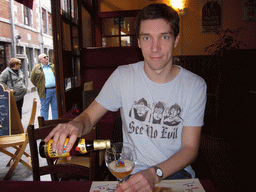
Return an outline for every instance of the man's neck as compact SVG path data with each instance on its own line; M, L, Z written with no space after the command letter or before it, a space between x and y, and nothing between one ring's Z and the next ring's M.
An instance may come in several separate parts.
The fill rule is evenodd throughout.
M42 65L47 66L48 65L48 61L47 63L42 63Z
M161 84L167 83L171 81L179 74L180 68L179 68L176 66L175 65L167 66L164 68L160 70L153 70L148 67L149 66L144 65L144 71L148 78L152 81L156 83Z

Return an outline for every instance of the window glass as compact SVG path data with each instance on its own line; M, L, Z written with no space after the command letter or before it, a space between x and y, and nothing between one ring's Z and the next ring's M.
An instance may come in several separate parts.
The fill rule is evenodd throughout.
M69 18L70 16L70 0L61 0L61 13L64 17Z
M71 13L72 19L74 23L78 24L78 5L77 0L72 0L71 3L72 1L71 10L72 8Z
M32 25L31 18L32 20L31 13L31 9L27 8L29 7L23 6L24 8L24 24L28 26L32 26Z
M102 47L119 47L119 37L103 37L102 40Z
M72 79L70 76L69 78L65 78L65 91L67 91L71 89L72 85Z
M24 54L24 50L22 46L16 46L16 54Z
M0 73L4 70L5 66L5 48L3 43L2 45L0 41Z
M77 55L81 54L80 53L79 42L79 32L77 27L73 26L72 29L72 33L73 47L73 53Z
M121 36L121 44L122 48L124 46L135 46L135 41L137 39L133 36Z
M63 23L63 50L67 51L71 51L71 38L70 29L70 25L64 22Z
M48 13L48 34L51 35L52 35L52 18L50 13Z
M82 8L82 32L83 38L82 36L83 40L83 48L90 47L92 46L92 40L91 23L91 17L87 10L83 7Z
M80 86L81 82L80 71L80 58L76 58L75 61L75 67L74 65L75 69L75 72L74 70L75 76L74 82L76 87Z
M111 18L103 18L102 21L102 47L107 47L126 46L135 46L137 45L136 40L136 35L134 26L135 18L136 17L113 17Z
M46 33L47 28L46 25L46 10L44 9L42 9L42 14L43 28L43 33Z
M119 18L106 18L102 20L102 35L105 36L115 35L119 35Z
M135 34L135 26L134 28L135 17L125 17L121 23L121 33L123 33L127 35L131 34Z

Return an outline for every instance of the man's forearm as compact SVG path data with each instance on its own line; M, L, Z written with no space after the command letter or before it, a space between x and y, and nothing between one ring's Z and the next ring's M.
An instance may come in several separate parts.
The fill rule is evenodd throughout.
M81 131L82 135L84 135L88 134L91 130L93 126L93 124L91 123L89 115L84 111L83 113L82 113L73 120L75 122L73 123L78 122L74 125Z
M165 178L175 173L180 170L189 165L194 161L196 157L198 152L198 148L194 147L186 146L184 146L175 154L171 157L165 161L157 165L163 170L163 178Z

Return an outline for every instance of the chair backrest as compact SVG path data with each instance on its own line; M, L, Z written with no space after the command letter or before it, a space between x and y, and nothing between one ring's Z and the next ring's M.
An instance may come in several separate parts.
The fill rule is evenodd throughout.
M94 151L90 152L90 168L85 167L83 166L71 164L56 164L40 166L39 161L38 144L37 140L43 140L51 131L51 130L55 127L50 125L35 129L33 124L28 126L28 133L30 149L32 162L33 176L33 180L36 181L40 181L40 176L50 174L61 174L70 175L70 178L78 178L83 179L96 180L95 176L97 172L97 155L98 151Z
M44 120L44 117L40 116L38 116L38 124L39 128L45 126L52 125L50 126L55 126L61 123L66 123L72 120L71 118L61 118L48 120Z
M38 124L39 128L46 126L50 126L54 127L61 123L67 123L72 120L74 119L68 118L61 118L49 120L44 120L44 117L40 116L38 116ZM96 127L97 126L93 127L92 131L86 135L84 136L82 137L89 140L91 140L97 139Z
M30 119L28 125L33 124L34 124L35 119L36 115L37 107L37 101L35 97L33 100L31 114Z

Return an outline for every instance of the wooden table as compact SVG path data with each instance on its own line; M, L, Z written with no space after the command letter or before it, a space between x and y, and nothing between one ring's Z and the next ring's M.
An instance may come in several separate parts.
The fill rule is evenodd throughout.
M90 181L64 181L60 182L54 181L0 181L0 186L1 192L11 191L28 192L32 191L41 192L89 192L92 182ZM200 180L200 181L206 192L217 192L210 180Z

